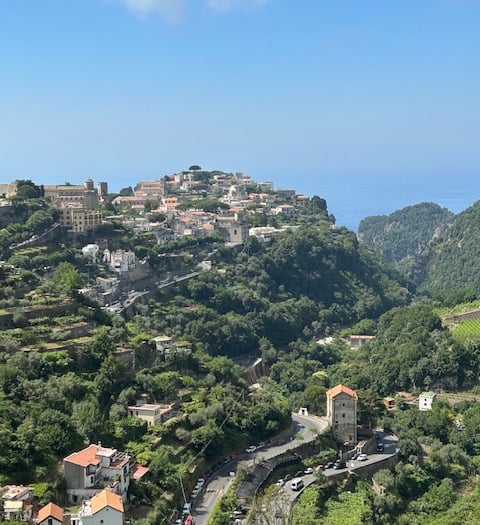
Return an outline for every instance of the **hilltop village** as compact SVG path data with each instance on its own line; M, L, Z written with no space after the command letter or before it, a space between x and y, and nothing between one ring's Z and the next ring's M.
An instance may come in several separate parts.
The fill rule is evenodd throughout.
M336 225L323 197L300 195L292 189L278 189L270 182L256 182L244 174L204 170L195 165L180 172L110 193L107 182L51 185L22 180L0 185L0 272L3 284L0 294L0 492L4 521L49 525L196 524L224 525L286 523L290 515L296 524L308 523L302 512L310 508L309 520L334 512L318 498L334 502L344 488L362 499L360 523L372 512L380 524L414 512L417 499L435 500L440 478L448 477L452 494L470 476L475 445L476 409L468 405L452 408L439 393L475 386L478 365L473 347L456 343L426 301L411 304L416 290L411 281L377 255L360 244L352 231ZM351 509L353 502L344 500L342 509ZM302 504L309 498L316 503L311 508Z

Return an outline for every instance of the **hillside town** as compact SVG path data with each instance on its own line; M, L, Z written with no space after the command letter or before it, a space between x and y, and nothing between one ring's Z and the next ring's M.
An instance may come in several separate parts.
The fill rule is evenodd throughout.
M271 182L257 182L243 174L205 171L195 164L187 170L110 193L106 182L54 185L22 180L0 185L0 272L4 285L0 292L0 375L2 414L0 421L0 522L58 525L282 525L303 506L296 502L316 491L354 490L357 483L374 498L389 498L383 472L400 471L398 480L413 477L431 452L417 441L415 425L437 436L467 434L463 412L451 412L439 396L443 388L467 385L469 380L447 352L434 359L437 346L449 346L449 335L426 304L408 306L412 294L408 281L359 243L354 233L336 225L324 199L274 187ZM422 338L432 335L431 357L399 362L395 353L397 346L410 356L424 348ZM390 318L399 319L392 334ZM467 462L460 453L455 461Z

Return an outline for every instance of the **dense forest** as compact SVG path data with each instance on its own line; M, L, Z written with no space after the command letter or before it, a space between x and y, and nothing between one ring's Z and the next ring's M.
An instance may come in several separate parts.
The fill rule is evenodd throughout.
M445 296L467 290L473 298L480 293L480 278L477 265L479 240L480 202L476 203L456 216L452 224L438 240L433 249L427 267L426 278L422 288L432 294Z

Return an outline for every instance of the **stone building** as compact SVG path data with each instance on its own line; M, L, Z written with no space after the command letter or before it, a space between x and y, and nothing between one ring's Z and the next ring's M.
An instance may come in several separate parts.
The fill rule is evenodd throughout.
M343 385L340 384L327 391L327 416L328 422L332 429L333 437L338 443L346 445L355 444L357 441L357 403L358 397L355 391Z

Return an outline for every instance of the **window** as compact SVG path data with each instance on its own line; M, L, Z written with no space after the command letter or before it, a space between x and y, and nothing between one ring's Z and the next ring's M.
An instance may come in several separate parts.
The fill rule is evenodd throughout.
M48 518L48 525L53 525L53 520L52 518Z

